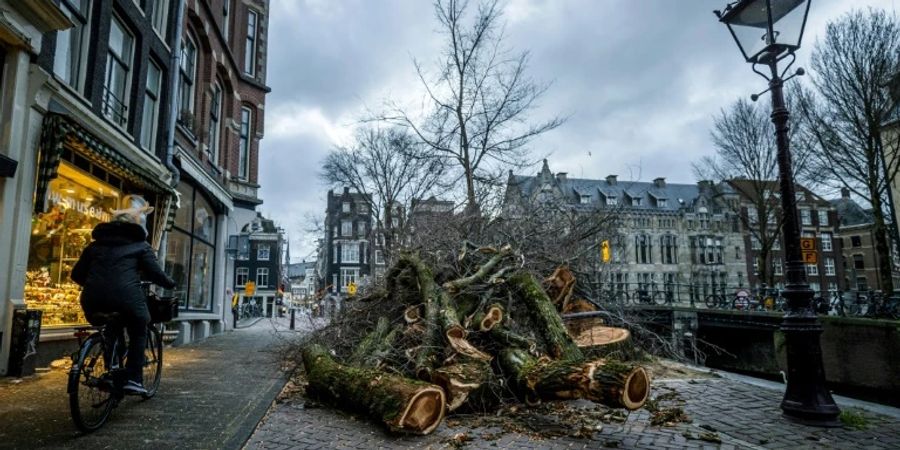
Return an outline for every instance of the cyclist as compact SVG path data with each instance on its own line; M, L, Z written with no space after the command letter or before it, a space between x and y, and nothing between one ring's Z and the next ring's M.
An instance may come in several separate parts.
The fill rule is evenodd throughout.
M146 217L154 208L148 205L144 199L138 196L126 196L125 201L129 208L113 211L113 217L110 222L99 224L92 232L93 241L86 247L71 273L71 279L84 288L81 294L81 305L89 322L93 325L102 325L103 319L98 313L120 313L123 323L110 330L116 336L123 334L122 325L127 329L129 338L128 355L125 371L128 379L123 389L127 394L147 394L143 386L142 373L147 328L150 318L145 296L140 283L142 274L150 281L170 290L177 285L162 269L153 250L147 242Z

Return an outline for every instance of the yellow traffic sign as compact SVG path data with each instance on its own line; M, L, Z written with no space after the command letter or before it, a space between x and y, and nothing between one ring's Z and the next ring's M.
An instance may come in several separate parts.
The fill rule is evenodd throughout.
M357 287L355 283L354 282L350 282L347 286L348 295L351 296L355 296L355 295L357 291Z
M803 251L802 254L804 263L809 264L817 264L817 253L814 251Z
M609 263L611 259L611 252L610 247L609 240L603 240L601 243L601 252L602 262Z
M806 251L812 251L816 249L815 240L816 239L811 237L807 237L805 238L801 238L800 241L801 246L801 250Z
M244 295L250 297L248 296L253 296L255 292L256 285L254 281L247 281L244 286Z

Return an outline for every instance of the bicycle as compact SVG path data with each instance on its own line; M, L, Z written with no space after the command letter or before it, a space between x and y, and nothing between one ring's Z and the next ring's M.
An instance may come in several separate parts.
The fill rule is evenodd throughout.
M886 296L877 291L873 292L871 290L868 299L868 303L864 317L875 318L882 318L894 320L900 319L900 299L894 296Z
M102 325L76 328L75 336L79 341L79 349L71 355L73 363L68 375L67 390L73 422L80 431L87 433L95 431L105 424L113 410L124 397L123 387L127 381L125 366L127 359L127 342L123 333L113 333L121 324L121 313L100 313L95 315L94 320ZM140 394L145 400L153 397L158 391L162 373L163 348L162 333L164 325L157 327L157 323L166 322L177 316L177 304L174 297L161 298L148 291L149 284L144 284L152 319L147 328L147 341L144 354L143 377L146 394Z
M704 297L704 303L707 309L728 309L734 307L734 298L730 299L725 295L724 290L718 293L714 292Z
M614 289L609 290L605 290L600 292L600 298L605 302L614 305L626 305L629 300L627 292L622 290Z

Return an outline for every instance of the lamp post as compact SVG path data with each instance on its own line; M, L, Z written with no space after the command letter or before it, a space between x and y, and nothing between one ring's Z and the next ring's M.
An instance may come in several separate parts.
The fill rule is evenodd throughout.
M799 49L810 5L810 0L742 0L728 4L724 11L715 11L720 21L727 26L747 62L752 64L752 70L768 80L768 90L771 94L773 109L771 117L775 130L782 207L784 216L782 231L785 241L786 262L784 270L786 309L780 329L784 335L787 358L787 384L781 407L784 417L797 422L818 426L839 426L838 418L840 411L826 387L820 342L822 328L812 308L813 293L808 284L803 253L800 246L800 233L788 134L789 113L785 105L783 85L788 79L804 74L803 69L797 69L793 75L783 77L795 60L795 51ZM779 73L778 62L790 58L783 71ZM768 67L769 75L758 70L758 66ZM750 97L755 101L759 98L759 93Z

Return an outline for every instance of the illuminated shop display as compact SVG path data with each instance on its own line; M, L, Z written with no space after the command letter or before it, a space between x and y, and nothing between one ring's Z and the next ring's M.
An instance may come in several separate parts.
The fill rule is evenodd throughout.
M43 325L66 325L86 323L79 302L80 288L69 278L72 268L84 249L91 241L91 232L96 225L110 220L110 211L118 208L122 192L64 161L60 163L57 177L50 181L47 193L47 211L33 216L25 292L25 301L29 309L39 309L43 311Z

